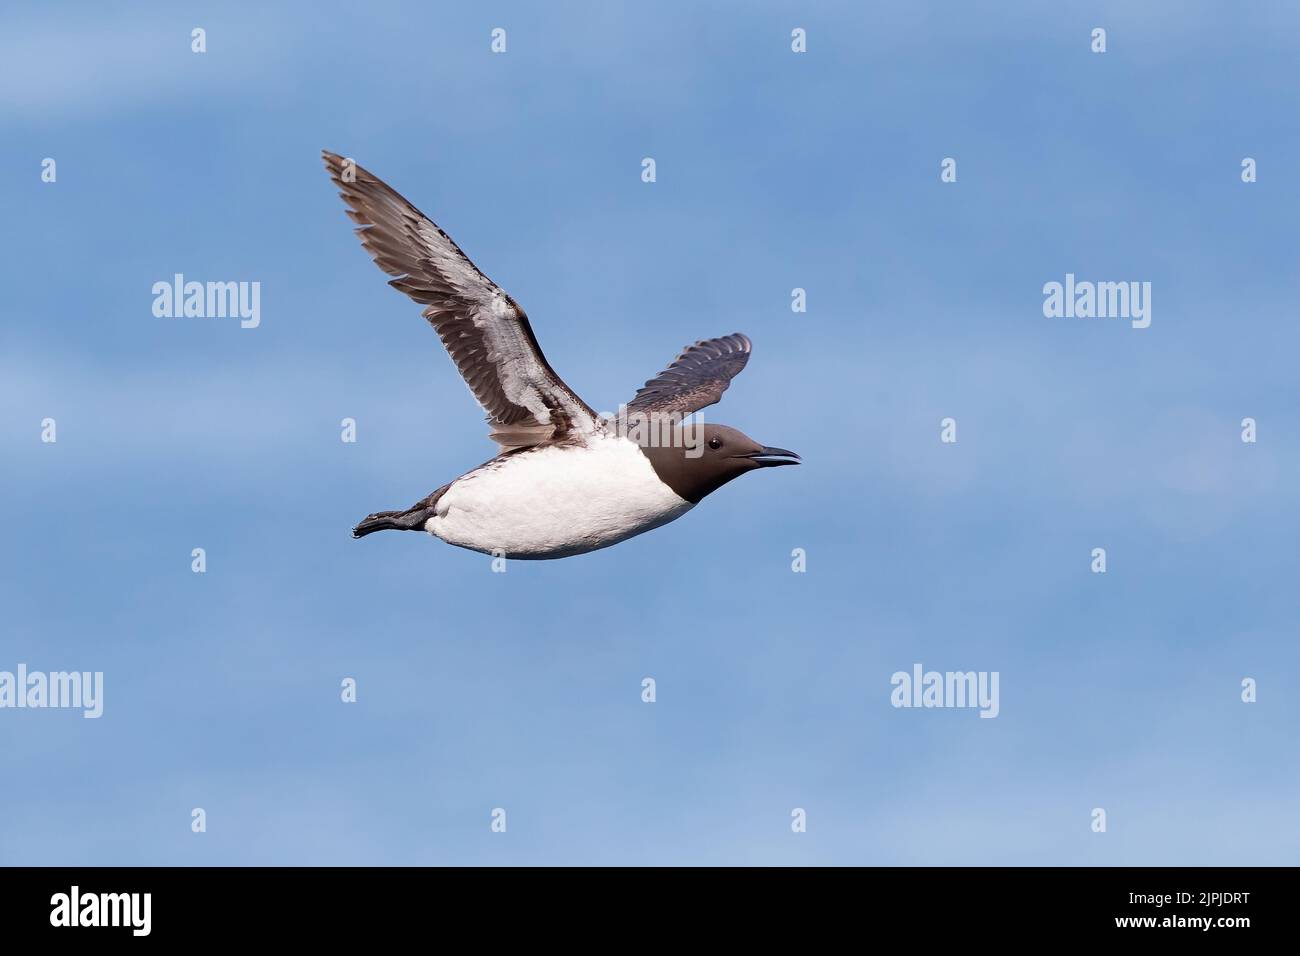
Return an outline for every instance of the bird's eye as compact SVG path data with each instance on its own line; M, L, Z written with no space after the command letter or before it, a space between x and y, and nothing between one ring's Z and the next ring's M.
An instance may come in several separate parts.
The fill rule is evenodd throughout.
M708 444L710 448L715 450L720 448L723 443L721 439L717 437L714 437L709 440Z

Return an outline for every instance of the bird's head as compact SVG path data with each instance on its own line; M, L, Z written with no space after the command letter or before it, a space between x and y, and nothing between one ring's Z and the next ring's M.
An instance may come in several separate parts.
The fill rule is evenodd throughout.
M646 445L642 449L651 463L658 477L680 497L694 504L733 479L747 472L761 468L799 464L799 455L786 450L762 445L738 430L727 426L711 424L682 426L671 433L674 440Z

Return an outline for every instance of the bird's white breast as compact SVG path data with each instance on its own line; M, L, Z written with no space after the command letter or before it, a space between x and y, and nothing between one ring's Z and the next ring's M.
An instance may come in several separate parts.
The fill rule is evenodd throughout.
M501 551L508 557L531 558L561 557L603 548L673 520L693 507L663 483L636 444L627 438L597 434L587 446L546 446L517 453L462 476L444 493L424 528L447 543L487 553Z

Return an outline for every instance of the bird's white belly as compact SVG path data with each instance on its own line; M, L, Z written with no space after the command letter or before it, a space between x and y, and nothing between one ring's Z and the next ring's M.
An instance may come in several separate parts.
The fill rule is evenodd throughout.
M663 483L635 443L623 437L598 436L586 447L549 446L520 453L470 473L455 481L437 503L435 515L426 522L425 529L448 543L473 550L520 558L548 558L569 556L606 547L669 522L694 507Z

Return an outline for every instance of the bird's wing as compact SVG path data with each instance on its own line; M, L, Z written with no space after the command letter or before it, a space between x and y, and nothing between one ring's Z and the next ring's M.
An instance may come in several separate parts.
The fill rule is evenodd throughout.
M474 265L444 231L375 175L341 156L323 150L325 168L340 190L363 246L385 273L395 277L388 283L425 307L423 314L436 331L468 386L487 414L492 438L506 451L554 440L581 438L597 429L597 416L553 371L540 349L523 309Z
M688 414L718 402L733 377L745 367L751 351L751 342L744 334L736 334L700 341L688 347L669 367L647 382L628 405L628 411Z

